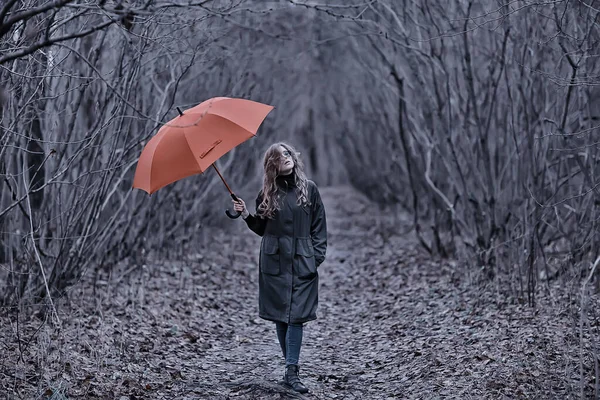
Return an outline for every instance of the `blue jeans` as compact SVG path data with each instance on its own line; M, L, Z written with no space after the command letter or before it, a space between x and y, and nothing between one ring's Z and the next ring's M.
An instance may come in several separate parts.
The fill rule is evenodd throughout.
M276 322L277 335L286 363L286 367L290 365L298 365L299 357L302 341L303 329L303 324L289 324L278 322Z

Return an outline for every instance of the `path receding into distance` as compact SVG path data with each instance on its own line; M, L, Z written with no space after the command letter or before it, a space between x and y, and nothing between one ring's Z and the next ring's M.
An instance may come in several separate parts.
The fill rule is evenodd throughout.
M0 391L17 387L22 398L32 398L52 387L70 399L278 399L295 398L318 399L558 399L579 398L579 346L577 314L567 310L565 300L554 298L557 307L550 307L541 295L537 310L518 304L495 284L474 284L458 262L433 259L418 247L410 229L411 216L402 214L392 218L350 187L321 188L328 219L328 249L326 261L320 267L319 319L306 325L300 361L300 377L311 392L303 397L280 386L284 366L273 323L257 318L258 265L259 237L247 229L242 220L229 221L232 233L214 231L201 243L193 243L182 254L161 254L142 265L120 265L100 277L94 293L91 273L71 291L72 304L60 307L64 326L60 332L47 328L39 332L39 339L26 347L20 364L18 346L7 346L8 355L0 360ZM22 337L31 337L40 325L34 321L20 326ZM11 323L1 321L0 337L13 338ZM39 375L36 362L43 366L43 379L31 378ZM593 381L586 382L586 393L592 394ZM591 357L584 368L593 376Z

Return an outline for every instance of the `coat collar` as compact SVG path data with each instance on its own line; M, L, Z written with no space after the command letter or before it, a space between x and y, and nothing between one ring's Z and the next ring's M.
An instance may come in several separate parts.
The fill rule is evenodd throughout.
M294 171L291 174L287 175L280 175L276 177L276 182L279 187L283 188L296 187L295 178L296 180L296 175Z

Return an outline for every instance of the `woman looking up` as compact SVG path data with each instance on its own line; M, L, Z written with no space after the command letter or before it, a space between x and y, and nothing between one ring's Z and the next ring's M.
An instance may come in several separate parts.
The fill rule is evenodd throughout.
M249 228L262 237L259 260L259 316L264 319L275 322L277 335L286 364L284 383L297 392L305 393L309 390L300 382L298 365L304 324L317 318L316 313L318 302L318 268L325 259L327 243L327 232L325 211L317 185L306 177L303 164L293 147L285 143L275 143L269 147L265 153L263 162L264 170L263 186L256 199L256 214L250 214L243 200L234 201L234 209L241 213Z

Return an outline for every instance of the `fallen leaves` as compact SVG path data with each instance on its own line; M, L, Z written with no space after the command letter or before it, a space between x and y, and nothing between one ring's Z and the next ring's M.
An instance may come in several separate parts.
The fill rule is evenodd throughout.
M311 391L310 398L327 399L446 398L567 398L579 393L579 340L573 330L574 314L542 304L536 311L512 302L492 290L483 290L457 278L457 264L432 259L418 249L411 237L390 236L384 248L372 234L373 219L379 218L375 206L371 205L368 212L354 213L367 206L356 192L325 188L322 192L327 209L330 233L327 259L320 269L319 319L306 325L300 363L300 376ZM156 259L144 269L123 265L96 288L98 296L93 298L90 280L81 281L84 294L69 308L64 304L61 309L72 314L64 320L63 330L41 336L22 354L27 363L18 362L19 347L9 322L0 324L0 337L5 338L7 356L0 360L0 392L15 391L25 397L52 396L54 383L60 382L68 399L224 398L304 398L278 385L284 366L273 323L257 318L257 281L258 239L241 224L231 226L231 232L215 232L213 239L224 247L239 246L231 256L195 247L183 260ZM39 325L21 321L21 337L31 337ZM336 207L341 198L345 209ZM586 372L591 375L591 357ZM585 388L592 391L593 381Z

